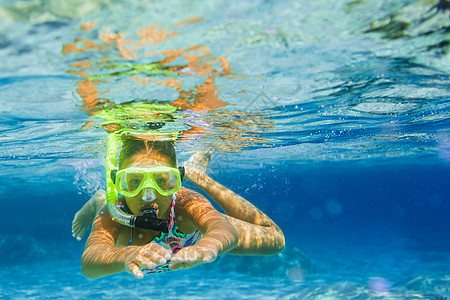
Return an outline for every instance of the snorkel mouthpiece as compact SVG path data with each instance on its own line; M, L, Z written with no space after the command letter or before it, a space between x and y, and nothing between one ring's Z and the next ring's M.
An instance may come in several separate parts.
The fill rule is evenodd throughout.
M159 219L157 216L157 209L153 207L151 208L147 208L142 210L142 212L143 216L136 216L135 219L134 224L136 228L151 230L167 233L168 233L168 226L169 228L168 220Z
M143 216L146 217L158 218L157 217L157 212L158 212L156 207L152 207L150 208L146 208L141 211Z
M147 202L152 202L156 200L156 196L153 190L154 189L145 189L143 193L142 194L142 201Z

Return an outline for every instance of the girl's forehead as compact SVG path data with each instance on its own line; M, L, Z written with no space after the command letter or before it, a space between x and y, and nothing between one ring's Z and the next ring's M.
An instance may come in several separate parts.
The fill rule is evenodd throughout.
M125 164L127 167L146 166L166 166L170 165L170 161L169 158L163 155L155 153L149 153L141 154L137 153L139 154L135 154L130 157L126 159Z

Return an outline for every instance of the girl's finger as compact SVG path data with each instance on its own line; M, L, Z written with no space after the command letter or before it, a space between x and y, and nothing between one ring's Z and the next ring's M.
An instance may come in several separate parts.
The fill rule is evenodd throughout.
M152 243L153 245L151 247L152 250L165 259L168 260L172 257L172 252L169 250L157 244L153 243Z
M130 263L127 271L135 276L136 278L141 279L142 279L144 275L143 273L137 265L133 263Z
M148 257L142 256L141 255L137 257L136 260L137 261L139 266L144 267L149 269L153 269L156 268L156 264L147 258Z
M145 257L157 265L162 265L166 263L167 261L167 259L166 259L158 253L154 251L147 251L141 255Z
M142 255L149 256L151 252L154 252L163 258L167 260L169 260L172 256L172 252L169 250L155 243L152 242L144 246L140 252Z
M217 256L213 251L204 251L203 258L203 262L211 262L215 260Z
M203 258L203 262L206 262L207 263L212 261L213 260L213 256L209 254L206 254Z

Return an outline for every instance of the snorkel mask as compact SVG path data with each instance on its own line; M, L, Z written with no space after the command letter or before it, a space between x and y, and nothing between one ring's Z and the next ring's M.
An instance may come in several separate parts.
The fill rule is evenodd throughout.
M101 124L102 126L114 124L119 126L119 130L109 133L107 139L106 166L107 207L113 219L119 223L126 226L149 230L164 232L168 233L168 220L157 219L157 212L155 208L150 208L143 210L143 216L138 216L126 213L120 208L119 203L118 194L128 197L134 197L144 190L142 197L144 201L151 202L156 199L155 191L164 196L169 196L179 190L184 173L184 167L177 168L163 167L163 166L148 168L130 168L122 170L118 170L117 163L117 155L119 150L122 146L122 140L125 134L137 137L145 137L150 140L168 141L172 141L176 140L180 132L179 130L164 130L158 131L161 127L165 127L165 123L161 122L145 122L144 124L134 123L132 128L128 125L119 121L110 120ZM177 109L168 104L169 109Z
M136 167L131 167L117 171L112 169L111 176L115 184L116 189L118 193L126 197L136 197L144 188L145 190L142 196L142 200L146 202L153 202L156 198L154 191L156 191L163 196L168 196L177 192L181 186L181 178L180 169L173 168L165 166L155 166L150 168Z

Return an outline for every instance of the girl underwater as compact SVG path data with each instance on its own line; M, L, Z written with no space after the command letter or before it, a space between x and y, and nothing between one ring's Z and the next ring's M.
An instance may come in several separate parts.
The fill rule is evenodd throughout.
M158 273L166 271L191 268L199 264L212 262L220 255L224 253L240 255L272 255L281 251L285 244L284 235L280 229L270 218L249 202L212 179L204 171L211 157L211 153L201 152L194 155L178 169L175 149L171 141L150 141L128 135L122 138L118 169L111 172L115 191L98 191L75 216L72 229L73 235L80 241L92 223L92 230L86 244L81 263L82 273L89 278L97 278L126 271L138 278L143 278L144 273ZM207 194L222 208L225 214L218 212L205 197L194 191L181 187L183 175ZM107 205L107 192L118 196L117 206ZM130 216L130 223L123 221L122 215Z

